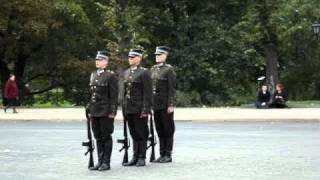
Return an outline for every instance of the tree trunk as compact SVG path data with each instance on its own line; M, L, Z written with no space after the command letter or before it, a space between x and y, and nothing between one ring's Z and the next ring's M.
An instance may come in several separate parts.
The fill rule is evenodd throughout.
M0 54L0 68L1 84L1 95L3 102L2 102L4 106L6 104L4 96L4 92L5 84L9 77L10 72L9 71L7 64L4 62L2 57L1 56Z
M6 59L5 55L7 50L7 44L5 43L9 43L9 39L6 37L9 37L12 33L14 28L13 21L14 17L15 19L15 12L14 12L12 7L11 6L10 12L8 18L7 26L6 30L3 34L1 40L4 41L0 43L0 70L1 88L1 95L3 100L3 104L5 104L4 91L6 81L9 79L10 75L10 70L8 64L8 62L4 59Z
M275 89L275 87L279 80L278 67L278 54L276 46L272 43L269 43L264 45L264 50L266 58L266 71L267 83L271 92L273 93Z
M127 60L128 56L128 50L132 36L129 31L128 29L129 29L127 20L125 16L125 12L128 4L128 0L116 0L117 5L115 8L117 20L119 23L117 30L119 35L118 39L119 53L119 64L122 64L122 62ZM124 93L124 89L122 81L123 81L123 68L122 66L118 66L117 72L119 75L119 102L122 101L122 94Z

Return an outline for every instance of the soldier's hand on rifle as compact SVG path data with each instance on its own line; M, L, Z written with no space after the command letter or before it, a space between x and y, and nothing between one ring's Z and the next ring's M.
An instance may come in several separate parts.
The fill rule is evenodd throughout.
M148 114L144 113L141 113L140 118L143 118L148 117Z
M169 113L173 113L174 111L174 106L169 106L167 109L168 114Z
M111 118L115 118L115 115L113 114L109 114L108 117Z

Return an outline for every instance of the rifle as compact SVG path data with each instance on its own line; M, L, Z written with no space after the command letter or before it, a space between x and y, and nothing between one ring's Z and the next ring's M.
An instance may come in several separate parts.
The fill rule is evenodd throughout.
M119 151L120 152L124 150L124 154L122 164L128 163L128 150L130 146L130 143L128 138L127 125L127 121L125 117L123 120L124 124L123 129L124 127L123 132L124 138L122 139L118 139L117 142L124 145L122 147Z
M90 110L86 109L85 114L86 114L87 124L87 133L88 141L86 142L82 142L82 146L86 146L87 148L87 153L86 151L85 156L89 153L89 159L88 168L93 167L94 165L93 154L94 148L94 144L92 140L91 127L91 118L89 116L89 111Z
M151 146L150 162L153 162L155 159L155 153L156 139L154 131L153 119L153 115L151 111L150 113L150 136L148 137L148 141L150 141L150 143L147 148L148 150Z

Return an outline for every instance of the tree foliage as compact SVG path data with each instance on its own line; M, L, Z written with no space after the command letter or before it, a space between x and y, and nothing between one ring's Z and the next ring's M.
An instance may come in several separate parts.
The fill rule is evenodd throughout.
M42 94L57 88L63 89L64 99L79 105L87 102L87 89L89 73L95 68L92 61L97 50L108 50L111 54L111 68L119 73L127 66L126 59L127 53L130 48L138 44L145 47L144 66L149 67L154 63L154 50L156 45L168 45L172 50L168 58L169 63L175 66L178 76L178 105L184 106L201 105L232 105L250 102L254 99L257 86L256 77L266 75L270 85L281 82L289 89L291 99L320 99L319 52L319 42L312 33L311 24L320 20L320 6L317 0L264 0L258 1L248 0L238 1L234 0L200 1L193 0L185 1L109 0L14 0L10 1L0 0L0 67L0 72L2 88L10 73L16 74L21 91L22 103L32 103L32 97L37 94Z

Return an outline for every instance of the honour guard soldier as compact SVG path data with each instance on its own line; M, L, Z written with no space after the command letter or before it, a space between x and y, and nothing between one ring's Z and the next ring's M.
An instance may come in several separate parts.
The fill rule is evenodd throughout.
M98 157L98 162L96 166L89 169L94 170L104 171L110 169L110 161L112 150L113 145L112 136L111 136L114 130L114 118L116 114L117 110L118 96L118 82L117 77L114 72L107 69L109 58L106 52L98 51L95 62L97 70L92 72L90 80L91 99L88 107L91 120L93 133L96 140Z
M171 157L173 146L173 138L175 130L175 126L173 118L174 106L176 87L176 75L174 69L171 65L165 63L169 52L169 48L165 46L158 46L155 53L156 57L156 65L153 66L151 70L152 83L153 95L153 103L152 107L154 112L154 117L157 133L159 138L160 148L160 157L154 161L156 162L165 163L172 162L172 155Z
M129 53L129 62L130 68L124 72L123 88L124 86L123 103L123 112L125 120L128 122L129 130L133 140L133 155L131 160L127 163L123 164L125 166L145 166L146 151L147 147L147 142L149 134L148 125L148 115L151 109L151 100L152 96L150 72L145 68L141 67L140 63L142 59L143 53L143 49L139 48L131 49Z

